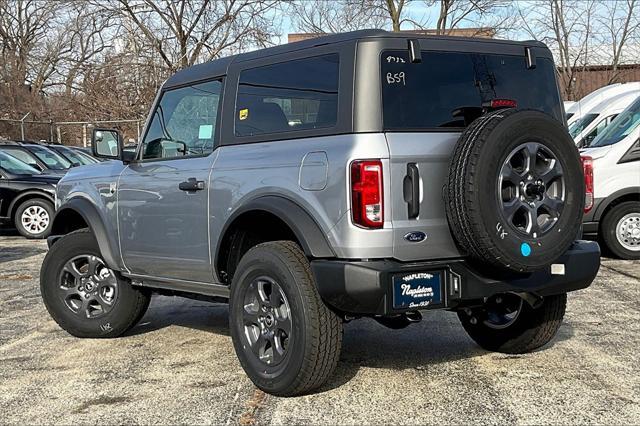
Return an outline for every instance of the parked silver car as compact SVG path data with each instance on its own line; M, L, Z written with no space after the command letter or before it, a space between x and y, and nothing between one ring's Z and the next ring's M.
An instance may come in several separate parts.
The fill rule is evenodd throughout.
M578 153L567 131L551 53L542 43L418 36L377 31L360 31L298 42L217 60L182 70L163 83L136 152L124 152L122 138L115 130L95 129L92 144L95 156L117 160L70 170L57 187L57 212L41 277L42 296L49 311L61 327L78 337L117 337L131 328L145 313L151 292L230 301L230 335L243 368L258 387L275 395L296 395L314 390L324 383L339 361L343 322L367 315L394 329L420 319L420 311L437 308L455 311L469 335L485 349L511 353L529 352L552 340L565 312L566 292L589 287L599 268L599 245L578 240L586 190Z

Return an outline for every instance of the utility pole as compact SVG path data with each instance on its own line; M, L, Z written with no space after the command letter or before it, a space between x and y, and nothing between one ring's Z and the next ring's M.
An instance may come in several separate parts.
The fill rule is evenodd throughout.
M24 115L24 117L20 120L21 124L21 140L25 141L25 135L24 122L26 118L30 115L30 112Z

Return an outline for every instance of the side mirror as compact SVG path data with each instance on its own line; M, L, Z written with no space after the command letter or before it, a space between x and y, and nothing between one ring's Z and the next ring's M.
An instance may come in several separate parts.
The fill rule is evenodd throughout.
M123 144L121 136L117 130L111 129L94 129L92 135L92 153L94 157L108 159L115 159L117 160L122 159L122 152Z
M187 146L184 142L178 141L174 141L162 140L160 144L162 151L162 158L175 157L183 156L188 154Z

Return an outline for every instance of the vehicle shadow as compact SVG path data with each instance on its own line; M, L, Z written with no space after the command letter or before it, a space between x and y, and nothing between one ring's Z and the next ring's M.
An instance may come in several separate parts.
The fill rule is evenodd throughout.
M353 379L361 367L389 370L402 370L411 369L428 371L432 367L442 363L452 362L463 359L468 359L492 353L479 347L465 332L454 313L443 311L425 312L423 321L401 330L390 330L371 319L364 319L348 324L345 328L341 358L334 374L324 386L317 391L320 393L337 388ZM557 343L571 338L573 334L573 327L565 322L552 342L539 350L549 350ZM525 354L495 354L506 359L523 358L531 355Z
M171 326L187 327L198 330L229 336L228 313L228 305L223 303L213 303L176 297L154 295L148 310L142 319L135 327L124 335L130 336L149 333Z
M345 324L343 342L340 361L333 375L316 393L322 393L339 387L353 379L361 368L368 368L388 370L403 370L407 369L426 370L439 364L486 355L491 353L480 348L467 335L454 313L443 311L425 312L423 321L401 330L391 330L368 318L361 319ZM176 297L154 296L148 312L139 324L125 335L130 336L148 333L170 326L179 326L229 336L228 309L227 304L202 302ZM549 350L557 343L571 338L574 333L570 323L564 322L555 339L541 350ZM506 359L523 358L531 355L517 355L496 354Z
M6 240L0 243L0 263L3 263L26 258L46 252L46 249L39 244L35 244L37 240L27 240L23 237L14 229L6 227L0 227L0 236L5 237L15 237L20 239L22 243L17 246L9 246L6 244ZM32 244L23 244L24 241L28 242L32 241ZM8 238L9 242L14 238Z
M0 236L20 236L19 232L14 228L7 226L0 226Z

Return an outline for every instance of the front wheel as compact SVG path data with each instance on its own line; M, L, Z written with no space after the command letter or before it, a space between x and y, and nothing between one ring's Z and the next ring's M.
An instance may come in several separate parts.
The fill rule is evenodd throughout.
M145 289L135 287L108 267L103 260L94 236L89 230L83 229L64 236L51 247L44 260L40 275L40 283L42 298L49 313L59 326L72 335L79 337L95 338L116 337L133 327L142 317L150 303L150 293Z
M309 263L304 254L294 242L279 241L260 244L251 249L242 257L233 279L230 298L230 329L235 351L245 372L257 387L268 393L280 396L292 396L306 393L321 386L333 372L339 359L342 339L342 320L325 305L318 294Z
M51 231L53 221L54 207L52 203L43 199L33 198L22 203L15 211L14 222L16 228L20 234L27 238L36 239L40 239L48 237Z
M540 306L534 308L517 295L511 294L498 295L490 299L481 307L473 309L469 308L458 311L459 318L464 328L472 339L485 350L513 354L528 353L543 346L552 340L558 331L565 313L567 296L563 294L545 297Z

